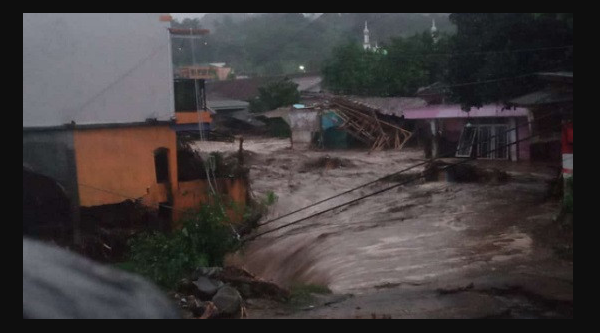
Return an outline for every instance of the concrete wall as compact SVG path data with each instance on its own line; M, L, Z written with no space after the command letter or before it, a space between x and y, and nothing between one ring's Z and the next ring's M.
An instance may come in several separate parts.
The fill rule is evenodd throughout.
M529 121L527 118L517 118L517 125L523 125L519 127L518 132L518 140L528 137L532 134L528 125L524 125ZM530 152L531 140L526 140L518 143L519 151L519 159L526 160L530 160L531 157Z
M69 201L70 209L70 216L75 235L75 241L79 243L79 198L77 182L77 171L75 159L73 132L70 130L38 130L34 131L23 131L23 164L31 168L35 172L49 177L55 180L63 187Z
M313 110L292 110L289 114L290 122L290 126L292 130L299 130L318 131L320 126L318 116L318 112Z
M23 131L23 164L32 168L34 172L50 177L61 184L65 189L69 198L76 204L78 200L77 177L74 148L73 132L69 130L44 130L42 131Z
M177 190L174 192L173 199L175 211L173 213L173 220L176 221L185 216L185 211L197 209L204 203L209 203L209 198L210 186L205 178L196 180L188 181L178 183ZM229 201L235 203L236 209L231 208L226 210L231 222L236 223L243 221L243 210L246 204L246 198L248 187L245 180L241 178L230 179L228 178L218 178L216 183L219 193L227 197Z
M80 205L85 206L92 206L122 202L128 198L145 198L147 205L156 207L159 202L168 201L168 191L174 191L177 181L176 135L167 124L160 126L119 127L91 129L77 129L74 134L74 145L76 154L77 176L79 187ZM161 146L168 149L170 188L165 188L165 184L157 184L154 157L154 151Z
M99 14L23 13L23 127L62 125L74 121L79 124L138 122L150 118L169 119L174 111L172 66L170 56L169 22L161 22L159 13L117 13Z
M312 133L319 131L320 127L318 112L313 110L292 110L289 114L290 122L290 126L292 133L292 143L294 148L305 148L310 145L312 138Z

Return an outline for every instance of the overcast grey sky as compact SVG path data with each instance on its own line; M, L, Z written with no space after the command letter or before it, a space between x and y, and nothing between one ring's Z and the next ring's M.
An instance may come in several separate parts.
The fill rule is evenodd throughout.
M181 20L185 18L200 18L206 14L207 13L171 13L172 17L176 19ZM316 14L320 14L322 13L318 13Z
M171 13L174 19L175 18L179 20L186 18L200 18L206 14L207 13Z

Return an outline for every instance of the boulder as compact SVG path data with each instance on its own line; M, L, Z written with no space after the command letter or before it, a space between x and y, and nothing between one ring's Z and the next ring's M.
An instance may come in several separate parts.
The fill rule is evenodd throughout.
M190 279L185 278L180 280L177 286L177 290L178 292L186 295L193 294L195 293L196 287Z
M289 290L280 287L276 284L272 282L262 280L243 269L231 266L227 266L214 278L216 278L238 289L245 298L266 298L274 300L283 301L289 298L290 294Z
M194 295L195 293L200 299L207 300L214 296L220 288L224 285L221 281L215 280L209 278L204 276L200 276L197 280L193 281L192 283L195 287Z
M228 317L236 315L241 313L242 305L242 300L241 296L237 290L229 285L226 285L220 288L212 299L212 301L217 308L220 316Z
M200 277L205 277L212 278L221 273L222 269L221 267L198 267L191 275L191 280L196 280Z

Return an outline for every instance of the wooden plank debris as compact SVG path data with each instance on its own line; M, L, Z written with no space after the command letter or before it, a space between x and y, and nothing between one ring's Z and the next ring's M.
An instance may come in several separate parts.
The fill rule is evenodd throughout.
M382 120L377 117L377 111L367 106L349 101L342 98L333 98L329 106L335 114L343 120L343 124L339 127L344 130L357 139L371 146L371 151L378 151L384 149L401 149L411 137L413 133L407 130Z

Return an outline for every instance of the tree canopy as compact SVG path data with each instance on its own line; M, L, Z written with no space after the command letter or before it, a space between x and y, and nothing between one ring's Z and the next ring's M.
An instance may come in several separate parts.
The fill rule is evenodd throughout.
M291 105L299 102L300 94L297 89L298 85L288 78L284 78L284 79L267 83L267 84L259 88L259 96L252 100L250 100L250 112L261 112L275 109L279 107Z
M450 15L450 19L457 29L454 35L442 34L436 44L429 33L425 32L409 37L393 38L382 46L388 53L364 51L358 42L350 42L336 47L331 57L323 65L324 86L336 93L381 96L413 96L418 88L439 82L446 87L447 100L460 103L465 110L491 102L504 102L540 87L540 81L536 80L535 73L546 71L573 71L573 23L572 14L524 13L468 13Z
M539 83L535 78L534 73L545 71L573 71L573 37L572 14L500 13L463 13L450 15L450 19L457 27L457 32L451 45L452 55L449 64L446 83L451 86L452 97L462 105L464 109L490 102L503 102L537 88Z
M436 56L448 49L449 40L447 35L436 44L428 31L407 38L397 37L377 50L364 50L358 43L350 42L342 45L334 49L332 57L325 62L322 72L325 87L336 93L359 95L384 96L409 96L415 94L418 88L435 82L443 78L446 60Z
M211 32L195 41L194 51L197 63L218 62L226 62L235 69L238 74L254 76L272 76L298 73L300 64L309 72L320 71L323 60L330 56L333 48L349 39L359 43L362 39L362 31L365 21L368 21L372 42L385 43L392 37L406 37L418 32L428 31L432 19L436 18L436 24L441 31L450 31L455 28L450 24L447 14L392 13L326 13L317 17L298 13L269 13L252 15L246 14L208 14L199 20L185 19L181 21L173 21L173 25L178 27L209 28ZM190 39L178 39L173 42L173 58L176 65L191 65L192 43Z

